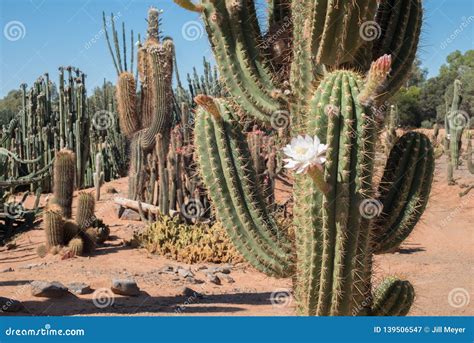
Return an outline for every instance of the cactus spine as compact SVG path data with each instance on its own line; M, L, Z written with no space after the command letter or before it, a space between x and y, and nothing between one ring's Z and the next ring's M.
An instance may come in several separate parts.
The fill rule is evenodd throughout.
M396 142L389 156L379 195L374 191L373 172L377 126L374 107L399 88L408 74L418 44L422 13L421 1L388 1L380 4L375 20L385 31L369 47L359 38L360 18L370 21L377 9L377 1L349 2L339 5L332 1L292 1L272 2L272 13L287 13L293 26L292 51L287 64L291 63L290 79L279 83L272 73L272 56L260 52L260 32L254 1L239 2L203 0L192 8L202 13L220 71L229 92L229 99L216 99L202 95L195 98L200 107L196 118L195 141L202 175L219 217L237 248L254 267L267 274L282 277L293 276L298 313L305 315L406 315L414 300L413 286L407 281L391 278L381 284L377 292L371 284L373 254L383 252L399 244L412 230L427 203L432 181L433 153L429 140L420 133L405 134ZM298 174L294 186L294 219L296 240L295 253L285 231L279 228L264 204L259 182L253 167L251 154L238 117L244 115L272 127L278 115L290 113L292 134L316 135L328 146L322 179ZM381 217L373 219L363 208L385 203L387 208L380 208ZM185 7L190 7L189 1L175 1Z

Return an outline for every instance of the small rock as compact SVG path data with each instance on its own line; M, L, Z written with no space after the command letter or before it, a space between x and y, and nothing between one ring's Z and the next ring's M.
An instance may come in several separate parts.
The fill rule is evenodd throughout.
M16 248L17 246L16 242L9 242L11 243L7 243L5 247L6 247L6 250L12 250Z
M200 284L205 283L201 280L199 280L193 277L187 277L186 276L185 281L192 284Z
M178 275L184 278L190 277L194 277L194 273L193 273L188 269L180 267L178 267L177 271Z
M105 192L109 194L114 194L118 193L117 189L112 186L108 186L107 188L106 186Z
M203 295L196 291L188 287L183 287L181 291L180 290L180 295L181 295L187 298L193 297L198 298L202 298L203 296Z
M121 295L132 296L136 296L140 294L140 290L137 284L134 280L128 279L113 279L111 289L113 293Z
M7 267L7 268L0 270L1 273L9 272L13 272L15 270L11 267Z
M219 278L227 282L228 283L235 283L235 281L230 275L222 273L216 273L215 275Z
M68 288L59 282L53 281L55 282L39 281L33 281L31 284L31 291L32 295L37 297L58 298L63 296L68 293Z
M90 285L84 283L76 282L74 283L68 284L68 288L71 292L80 295L93 293L90 287Z
M215 273L230 274L231 272L231 268L227 266L220 266L218 267L214 267L208 268L208 272Z
M173 266L169 265L167 265L165 266L159 270L160 275L161 273L174 274L175 272Z
M212 273L207 272L205 275L208 281L217 285L221 285L221 281L219 277L216 275Z
M122 214L120 218L120 219L124 220L135 221L141 221L141 217L140 217L139 213L136 212L130 209L125 209Z
M18 312L22 310L24 305L20 302L16 300L8 298L2 297L0 297L0 313L3 312Z

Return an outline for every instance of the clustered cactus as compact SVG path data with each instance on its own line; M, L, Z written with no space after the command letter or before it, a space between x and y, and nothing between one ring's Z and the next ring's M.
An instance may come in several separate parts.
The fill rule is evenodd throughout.
M96 171L94 160L97 153L101 152L106 172L105 179L110 180L124 175L124 167L127 163L125 141L120 133L118 120L114 116L114 102L112 97L103 96L107 104L98 104L88 100L85 85L86 75L75 67L59 67L59 81L57 87L57 96L55 86L50 80L48 72L36 80L29 90L26 84L21 84L22 98L22 105L17 116L10 122L9 127L3 127L0 131L0 146L10 151L21 159L35 162L20 167L10 159L7 164L10 178L24 178L29 177L32 190L40 188L45 192L52 191L52 179L47 175L39 180L35 179L35 173L49 169L57 151L66 148L73 151L77 155L76 170L76 184L79 189L93 186L93 175ZM104 94L106 89L104 84Z
M135 239L145 248L152 253L157 253L163 256L182 262L191 264L196 263L235 263L242 262L243 258L234 246L228 237L224 229L220 223L215 223L211 226L199 223L191 225L182 222L179 217L170 218L165 216L160 216L156 222L151 225L144 231L135 235Z
M72 215L72 202L74 189L75 177L76 155L70 150L63 149L57 153L54 163L53 187L54 191L54 197L49 203L43 215L44 221L44 228L46 239L46 247L39 250L38 254L44 255L44 251L54 253L59 252L63 246L67 246L67 248L74 256L81 256L86 253L92 253L98 243L102 243L107 239L110 232L109 228L99 219L95 217L95 198L93 194L85 192L80 192L78 196L77 209L74 221L71 219Z
M433 151L430 141L425 135L415 132L400 136L391 151L377 191L373 182L375 149L379 128L378 107L399 89L407 76L416 53L422 22L422 0L357 1L305 0L270 1L269 26L276 33L265 37L260 29L254 1L226 1L203 0L197 4L184 0L175 1L186 9L201 12L228 96L220 99L200 95L195 100L201 106L196 115L195 142L201 173L219 217L240 253L257 269L274 277L293 277L298 314L306 315L406 315L414 300L414 290L410 282L391 277L382 282L376 290L372 283L372 255L392 251L410 234L424 210L430 193L434 164ZM308 164L307 172L295 175L294 196L294 243L279 226L265 205L259 179L254 169L251 154L240 123L243 116L270 127L282 113L289 116L288 136L303 135L299 140L326 148L324 166ZM293 153L304 156L308 149L296 146ZM375 36L365 29L375 23ZM287 79L281 77L281 70L289 70ZM288 164L299 164L301 159Z
M131 62L127 69L126 43L124 38L121 50L118 38L118 33L113 24L111 37L107 34L107 40L118 75L116 91L122 132L126 135L130 143L129 187L128 198L134 200L158 206L162 214L167 214L171 211L183 211L191 201L202 206L201 214L206 217L210 215L207 195L203 192L200 179L195 170L192 144L193 108L192 96L199 94L219 94L221 90L217 78L217 72L211 68L210 63L204 60L205 74L200 78L195 70L193 77L188 75L189 88L184 89L176 69L177 89L173 93L172 82L175 63L174 43L170 38L161 39L159 29L160 11L152 7L148 13L148 24L147 39L142 43L139 38L137 57L137 69L138 79L133 72L133 45L131 53ZM108 30L104 18L104 31Z

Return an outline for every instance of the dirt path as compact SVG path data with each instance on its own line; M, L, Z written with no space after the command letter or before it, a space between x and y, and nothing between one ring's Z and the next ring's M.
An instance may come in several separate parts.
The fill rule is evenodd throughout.
M111 227L112 239L93 256L61 260L59 256L49 256L43 259L36 255L36 248L45 241L41 228L24 233L16 239L17 248L8 251L2 247L0 251L0 295L17 299L24 303L26 310L19 315L209 315L294 315L294 303L287 292L292 281L269 278L246 265L235 266L230 275L236 281L218 286L207 281L199 265L188 266L196 273L195 279L205 281L200 284L189 284L176 275L159 272L167 265L186 265L148 254L144 249L132 249L123 245L123 241L130 238L140 223L117 220L112 200L115 195L103 192L103 197L97 206L97 216L104 219ZM474 284L473 280L474 252L474 191L462 198L458 197L459 186L447 186L444 156L437 161L436 175L431 198L428 208L414 232L398 252L375 257L376 279L386 275L397 275L412 281L417 292L416 302L410 315L474 315ZM64 298L48 300L31 296L29 282L36 280L59 281L66 285L72 282L86 282L95 290L104 291L109 288L113 277L133 277L143 291L139 297L106 296L98 308L94 303L94 294L76 296L71 294ZM463 165L456 173L458 184L474 183L474 178ZM127 179L120 179L105 185L115 187L121 196L126 195ZM203 294L202 298L182 295L182 286L187 286ZM278 293L280 303L272 304L272 294Z

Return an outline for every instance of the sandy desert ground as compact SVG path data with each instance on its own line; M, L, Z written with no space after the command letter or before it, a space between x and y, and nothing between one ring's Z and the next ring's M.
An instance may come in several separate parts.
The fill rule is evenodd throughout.
M62 260L58 255L41 258L36 255L36 248L45 241L41 226L22 234L15 239L16 248L8 250L5 246L0 249L0 295L20 300L24 305L24 310L10 315L190 315L294 316L294 301L286 292L291 286L291 280L269 278L245 264L234 266L230 275L236 282L230 283L223 281L222 285L216 285L207 281L203 272L203 265L188 266L148 253L143 249L133 249L123 244L143 223L118 220L112 197L126 194L127 182L126 177L107 184L116 188L120 194L104 194L97 205L97 216L110 225L112 238L91 257L79 257ZM397 252L375 257L376 272L373 278L377 280L386 275L397 275L412 281L417 293L416 302L409 315L448 316L474 315L474 236L474 190L460 199L458 193L463 190L460 185L474 183L474 178L466 169L466 163L455 173L457 185L448 187L446 179L446 163L444 155L437 162L435 179L428 208L412 234ZM60 299L37 298L31 295L29 283L34 280L58 281L66 285L72 282L86 282L97 292L85 295L68 295ZM142 293L136 297L115 296L105 299L103 308L96 307L93 300L99 292L109 289L113 277L136 279ZM178 266L189 267L195 274L195 279L205 281L200 284L190 284L178 275L161 272L165 266ZM202 298L183 294L182 287L188 287L202 294ZM280 291L284 301L272 305L271 296Z

